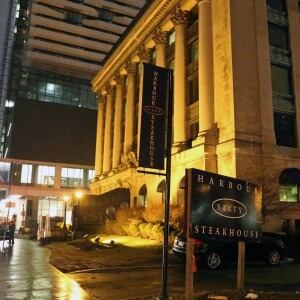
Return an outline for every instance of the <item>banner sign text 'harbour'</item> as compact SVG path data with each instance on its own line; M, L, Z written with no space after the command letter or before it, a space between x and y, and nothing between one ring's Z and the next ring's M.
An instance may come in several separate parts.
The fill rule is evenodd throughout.
M261 239L261 214L262 198L260 186L249 183L250 182L195 169L191 169L191 194L190 229L190 237L206 241L213 239L220 240L251 241L256 241Z
M149 64L144 64L144 71L143 92L142 103L141 126L140 146L139 157L139 167L158 169L164 169L165 139L166 102L167 93L168 75L169 70Z

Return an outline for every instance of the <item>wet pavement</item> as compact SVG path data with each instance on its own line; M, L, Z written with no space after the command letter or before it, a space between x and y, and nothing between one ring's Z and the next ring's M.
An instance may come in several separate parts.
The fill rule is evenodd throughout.
M29 300L33 299L44 300L53 300L57 299L62 300L66 299L71 300L96 300L85 291L74 281L49 264L50 250L39 245L38 241L33 241L15 238L15 245L9 245L7 241L0 240L0 299L5 300L9 299L16 300Z

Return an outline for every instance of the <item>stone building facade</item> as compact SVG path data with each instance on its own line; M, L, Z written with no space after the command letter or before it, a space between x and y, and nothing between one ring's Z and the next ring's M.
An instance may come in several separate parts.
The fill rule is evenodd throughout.
M139 172L138 163L140 124L142 90L144 62L174 70L173 129L171 164L171 185L170 200L172 204L184 204L184 178L186 168L196 168L246 180L263 185L263 226L265 230L280 231L291 231L300 225L299 185L300 181L300 152L299 148L300 122L299 114L300 92L299 76L300 68L300 30L298 0L293 0L155 0L113 50L101 70L91 82L98 99L98 120L95 165L95 177L90 187L93 194L102 194L118 188L130 188L130 206L146 206L163 203L165 195L165 177L161 175Z

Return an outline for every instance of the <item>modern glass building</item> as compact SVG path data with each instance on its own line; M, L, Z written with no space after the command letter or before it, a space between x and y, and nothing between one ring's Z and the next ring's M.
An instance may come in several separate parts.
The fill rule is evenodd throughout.
M37 209L41 203L57 201L63 206L63 196L67 194L71 197L79 189L89 194L89 182L93 176L93 167L95 155L95 137L97 114L97 101L91 87L91 81L102 66L102 62L145 4L145 0L116 1L66 0L57 1L51 0L8 0L2 10L5 28L1 34L3 41L0 53L1 72L0 77L0 117L1 131L0 156L8 160L9 165L13 161L18 161L10 170L11 186L17 186L16 190L4 184L1 202L13 198L26 200L25 207L33 207L34 214L30 217L26 213L24 221L36 226L39 214ZM49 211L56 211L50 204Z

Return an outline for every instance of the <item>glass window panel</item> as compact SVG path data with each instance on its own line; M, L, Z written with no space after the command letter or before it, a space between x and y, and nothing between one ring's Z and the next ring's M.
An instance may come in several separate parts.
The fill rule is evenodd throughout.
M169 46L175 42L175 32L176 31L172 32L169 36L168 40L168 44Z
M192 44L191 42L190 49L190 59L191 61L189 62L192 62L198 59L198 40L194 41Z
M42 199L42 210L47 211L49 210L49 204L50 204L48 199L44 199L43 201Z
M188 94L189 96L187 100L188 101L188 105L193 103L197 101L198 99L199 90L198 87L198 76L197 76L188 81Z
M50 217L58 216L58 201L56 200L50 200L49 203L49 213Z
M10 181L10 170L11 164L7 162L0 162L0 183L9 183Z
M75 187L82 186L83 186L83 169L66 168L62 168L61 179L61 186L68 186L72 187L77 186Z
M41 184L50 185L54 185L54 179L55 171L55 167L49 166L38 166L38 182L36 183Z
M293 94L291 90L291 77L290 70L287 68L282 67L277 65L271 65L271 73L272 85L272 89L277 92L288 95L292 95Z
M280 185L280 201L285 202L298 202L298 188L296 184L294 185Z
M268 24L269 30L269 43L271 46L286 50L289 50L288 35L287 30L285 27L273 24L274 23L270 23Z
M32 183L32 175L33 167L32 165L24 164L22 165L21 176L21 183Z
M276 139L276 144L279 145L289 147L296 147L296 132L295 121L295 117L296 116L287 114L276 112L274 114L274 123Z
M93 179L95 174L95 171L93 170L89 170L88 175L89 173L89 179Z
M286 11L285 4L285 0L267 0L267 6L268 6L273 9L278 10L283 12Z

